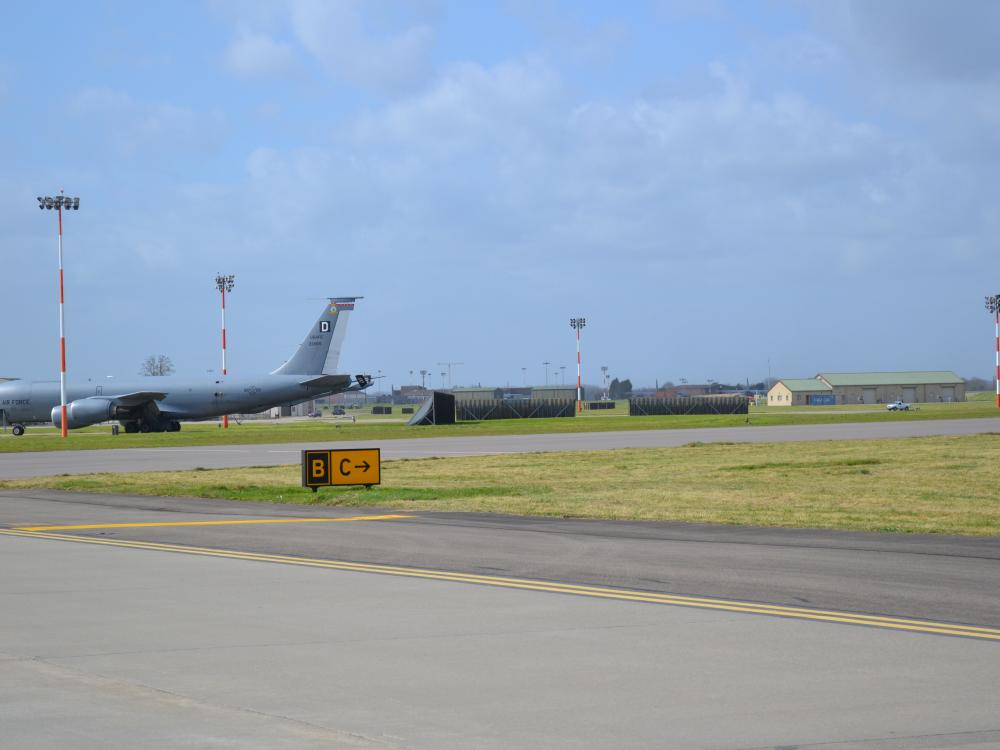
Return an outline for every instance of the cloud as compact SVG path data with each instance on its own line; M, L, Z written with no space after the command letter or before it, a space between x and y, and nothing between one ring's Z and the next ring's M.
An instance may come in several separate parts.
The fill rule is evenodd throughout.
M431 73L431 55L434 33L429 24L405 18L401 23L387 11L384 15L390 20L380 29L372 27L388 4L350 0L328 2L321 0L292 0L289 6L291 26L300 44L321 63L330 75L348 82L386 92L404 91L426 81Z
M581 17L579 8L573 3L562 3L555 0L508 0L505 4L506 9L544 39L545 43L561 58L575 63L598 64L609 62L628 40L629 30L624 21L616 19L597 21L585 20Z
M1000 47L997 43L997 30L1000 26L1000 5L992 0L968 0L959 4L929 0L881 0L877 2L862 0L841 0L816 6L821 22L833 33L841 37L869 62L876 62L899 76L961 80L979 80L991 78L1000 73Z
M257 33L244 29L239 32L236 38L232 41L223 54L223 64L231 72L239 76L252 77L264 76L277 77L293 77L301 71L289 45L276 41L268 35Z
M226 124L224 116L219 112L202 113L167 103L151 103L139 101L127 93L104 87L84 88L71 97L69 103L71 112L80 118L99 125L98 136L105 146L127 155L161 155L180 152L203 153L218 146L224 136Z
M255 238L272 235L314 247L318 226L333 225L345 245L388 260L409 247L427 262L457 262L473 253L555 271L569 252L583 263L596 263L613 253L619 262L641 264L677 263L705 270L740 257L795 264L822 257L850 272L859 253L885 259L902 252L909 238L922 229L940 237L960 230L925 210L929 201L955 202L968 179L955 180L945 167L870 124L843 121L795 94L760 95L722 65L712 67L713 87L693 96L633 99L622 103L575 100L554 70L537 61L525 60L491 67L469 64L451 66L431 88L371 112L331 135L329 145L297 150L257 149L247 161L248 189L260 205L251 221ZM947 176L951 189L935 184Z

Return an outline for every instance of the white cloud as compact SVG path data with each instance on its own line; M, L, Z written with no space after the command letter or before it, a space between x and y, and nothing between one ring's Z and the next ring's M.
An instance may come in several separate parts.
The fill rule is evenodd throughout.
M178 152L202 153L216 147L220 142L225 132L225 118L220 112L200 113L191 109L167 103L150 103L137 100L127 93L103 87L82 89L70 98L70 109L75 115L100 125L99 137L106 146L128 155L162 155Z
M404 91L426 81L431 69L430 55L434 37L433 29L424 22L405 22L402 28L392 28L395 24L379 33L371 28L371 19L378 15L379 3L344 0L329 2L322 0L292 0L290 7L291 26L301 45L320 61L330 75L356 84L390 92Z
M288 77L296 75L300 70L289 45L276 41L268 35L257 33L245 29L240 31L224 52L223 63L227 69L237 75L250 77L259 76Z
M698 95L617 103L574 101L554 71L535 60L487 68L471 64L453 66L429 89L359 118L352 126L331 134L331 145L292 151L259 149L248 160L249 189L262 207L251 220L256 238L270 234L311 246L319 226L333 225L346 246L389 259L408 246L429 262L498 254L536 268L558 268L567 252L589 263L613 253L620 261L640 264L665 259L697 266L734 258L781 259L798 265L808 258L856 256L862 246L875 258L902 251L893 240L869 241L891 228L902 238L932 220L918 215L926 200L951 200L936 184L942 168L871 125L842 121L794 94L759 96L723 66L714 67L715 87Z
M563 3L552 0L509 0L505 4L508 11L514 15L544 39L546 45L558 54L559 58L578 63L607 63L628 42L629 30L623 20L611 19L597 22L583 20L575 3Z
M867 61L877 61L900 75L972 80L992 77L1000 73L1000 47L997 43L997 31L1000 27L1000 5L992 0L966 0L958 4L933 0L840 0L816 6L819 14L834 32L847 39Z

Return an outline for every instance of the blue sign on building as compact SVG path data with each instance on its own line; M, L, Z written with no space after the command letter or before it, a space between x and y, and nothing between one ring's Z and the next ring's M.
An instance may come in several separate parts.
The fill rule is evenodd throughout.
M834 394L814 394L809 396L808 397L808 405L835 405L836 402Z

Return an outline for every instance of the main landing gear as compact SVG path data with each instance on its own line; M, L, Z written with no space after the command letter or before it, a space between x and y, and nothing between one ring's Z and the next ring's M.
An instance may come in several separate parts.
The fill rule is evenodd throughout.
M125 433L179 432L181 428L180 422L175 420L165 420L157 421L141 420L121 422Z
M24 435L25 431L24 425L16 423L11 426L11 429L13 436L20 436Z

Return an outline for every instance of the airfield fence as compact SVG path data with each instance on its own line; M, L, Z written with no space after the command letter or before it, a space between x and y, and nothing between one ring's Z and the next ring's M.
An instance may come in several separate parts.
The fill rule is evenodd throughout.
M616 407L616 401L595 401L593 402L586 402L584 407L590 410L610 410Z
M456 418L461 421L480 421L501 419L575 417L576 402L571 400L541 400L511 399L509 400L470 400L456 403Z
M629 400L629 416L668 415L722 415L747 414L749 402L744 396L735 397L707 398L635 398Z

